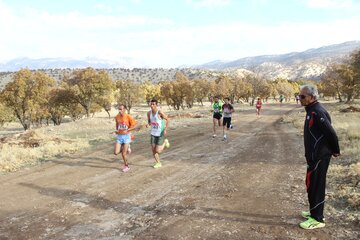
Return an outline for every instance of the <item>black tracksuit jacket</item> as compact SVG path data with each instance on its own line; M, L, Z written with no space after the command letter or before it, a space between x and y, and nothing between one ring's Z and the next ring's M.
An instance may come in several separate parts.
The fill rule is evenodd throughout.
M320 103L317 101L305 107L306 113L306 117L304 127L304 137L305 155L308 165L310 169L314 167L318 160L328 158L329 160L332 154L336 153L340 153L338 138L335 131L331 125L331 119L328 113Z

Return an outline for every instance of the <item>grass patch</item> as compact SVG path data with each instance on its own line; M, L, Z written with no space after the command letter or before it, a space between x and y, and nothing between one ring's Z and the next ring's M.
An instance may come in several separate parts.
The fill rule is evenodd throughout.
M19 123L15 122L9 123L0 129L0 173L16 171L26 166L36 165L40 162L49 160L79 151L83 151L100 144L113 141L115 137L111 134L115 129L115 123L114 118L118 112L115 108L110 113L111 117L109 118L106 112L97 113L94 117L81 119L75 122L72 121L68 118L64 119L64 123L58 126L51 125L33 129L25 132ZM166 106L162 109L171 117L171 127L174 128L181 126L187 121L195 122L203 120L200 118L211 117L210 108L210 103L205 102L203 106L196 105L191 109L187 109L176 111ZM146 113L150 108L146 105L142 105L131 108L131 115L137 120L138 124L145 125L147 122L146 117ZM147 128L141 131L148 131Z

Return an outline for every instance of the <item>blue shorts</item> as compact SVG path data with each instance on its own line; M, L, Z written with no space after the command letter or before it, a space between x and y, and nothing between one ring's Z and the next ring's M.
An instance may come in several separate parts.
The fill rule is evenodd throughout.
M118 134L117 137L116 142L118 142L120 144L126 144L131 143L131 134Z

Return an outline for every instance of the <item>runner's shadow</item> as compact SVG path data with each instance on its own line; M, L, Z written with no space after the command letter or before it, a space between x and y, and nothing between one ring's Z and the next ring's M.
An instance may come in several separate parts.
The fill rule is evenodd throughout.
M119 161L116 159L111 160L111 161L98 158L91 158L91 160L87 160L81 159L80 161L78 160L73 160L75 161L69 160L51 160L51 162L61 165L63 165L75 167L91 167L95 168L112 169L116 169L116 167L112 167L107 165L109 164L113 164ZM100 163L103 162L104 162L104 164Z
M198 218L202 219L204 218L209 219L213 219L219 221L245 222L247 223L259 225L284 226L284 224L297 226L297 224L292 224L287 221L285 221L284 217L289 218L297 217L295 216L272 215L262 214L250 213L235 211L226 210L213 208L199 207L185 207L177 205L167 205L169 206L153 209L158 215L167 216L167 215L171 216L175 214L189 217L194 218Z
M48 196L53 197L59 198L70 202L79 203L83 203L95 208L107 210L108 209L112 209L121 212L131 212L133 208L137 208L141 207L127 202L115 202L99 196L92 195L85 193L77 191L71 190L61 189L50 187L43 187L36 185L32 183L19 183L19 185L37 190L40 194Z

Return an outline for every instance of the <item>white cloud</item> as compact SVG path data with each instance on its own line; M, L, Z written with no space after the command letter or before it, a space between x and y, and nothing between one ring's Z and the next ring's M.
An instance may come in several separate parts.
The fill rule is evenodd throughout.
M196 8L204 8L202 7L209 8L213 8L225 6L229 5L231 2L231 0L186 0L186 3Z
M337 9L341 8L342 9L347 8L347 9L351 8L356 4L351 0L306 0L306 5L311 8L328 8Z
M270 25L248 24L240 22L194 27L184 27L178 26L169 19L153 18L145 16L107 16L103 15L87 16L77 12L72 12L62 15L52 15L48 13L29 10L25 15L19 16L0 1L0 31L3 35L0 39L0 61L6 61L19 57L41 58L46 57L62 57L77 58L94 57L112 60L128 57L146 62L153 67L174 67L185 64L200 64L218 59L233 60L243 57L267 54L277 54L303 50L353 40L360 40L360 31L353 30L360 26L360 18L352 18L327 22L309 22L287 23L276 25Z
M93 7L97 10L102 11L107 13L111 13L113 12L113 8L111 6L103 4L97 4Z

